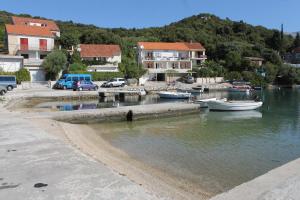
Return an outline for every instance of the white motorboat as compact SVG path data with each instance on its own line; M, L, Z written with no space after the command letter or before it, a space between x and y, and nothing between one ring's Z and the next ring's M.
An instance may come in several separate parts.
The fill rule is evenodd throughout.
M261 107L263 103L264 102L258 101L260 102L254 101L228 101L225 99L222 100L210 101L209 100L208 105L209 109L215 111L241 111L250 110L254 110Z
M208 102L211 101L215 101L218 99L216 98L208 98L204 99L200 99L195 101L195 103L200 104L200 108L208 108Z
M189 99L191 97L191 93L185 92L175 92L161 91L163 92L159 92L158 94L160 98L175 99Z

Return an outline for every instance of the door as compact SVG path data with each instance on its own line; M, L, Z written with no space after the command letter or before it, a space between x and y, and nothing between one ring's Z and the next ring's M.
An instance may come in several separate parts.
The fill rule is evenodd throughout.
M31 69L29 70L31 77L31 82L34 82L45 81L45 74L44 70L40 69Z
M25 51L29 50L28 49L28 38L20 38L20 50Z
M42 51L46 51L47 49L47 40L45 39L40 39L39 42L40 50Z

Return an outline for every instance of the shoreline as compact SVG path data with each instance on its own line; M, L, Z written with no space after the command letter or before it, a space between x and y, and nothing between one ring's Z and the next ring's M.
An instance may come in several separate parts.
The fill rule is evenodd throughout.
M162 198L167 199L194 199L207 200L213 196L198 188L196 188L188 184L187 181L178 182L178 180L162 172L133 159L124 152L114 147L106 141L91 128L84 124L77 124L69 123L68 120L56 120L61 119L66 115L69 116L78 115L79 119L81 115L79 111L72 112L48 112L44 113L36 112L32 112L27 108L23 108L24 104L29 99L25 98L19 99L18 98L11 101L7 104L7 109L15 113L19 113L23 115L23 118L31 119L36 121L35 126L43 130L47 133L61 140L66 144L69 144L92 159L105 165L120 175L126 177L130 180ZM194 105L192 107L188 106L188 108L179 109L180 112L176 113L175 108L171 109L167 106L162 110L168 114L162 114L161 117L166 117L187 114L193 114L199 110L192 111L190 110L199 107ZM149 108L147 112L141 112L137 120L140 120L151 117L156 118L161 115L157 111L162 108L154 109ZM118 112L113 115L120 115L120 111L115 110ZM132 107L127 107L125 114L129 108L132 109ZM87 112L93 113L95 111L92 110ZM146 114L151 111L150 115Z
M5 110L15 115L20 114L22 119L36 120L32 124L36 127L42 129L48 135L53 136L63 141L66 146L71 145L81 153L76 152L78 156L82 153L98 163L99 165L103 164L121 176L126 178L137 185L141 186L149 192L154 194L160 198L167 199L208 199L212 197L212 199L231 199L237 195L242 198L251 191L257 191L261 194L269 194L281 187L281 190L289 190L289 188L295 189L298 185L298 179L291 183L289 181L291 175L295 175L296 177L300 177L300 175L297 171L297 167L300 163L299 159L285 164L278 168L272 169L271 171L248 182L240 185L226 192L213 197L213 195L206 193L200 189L196 191L190 191L181 186L173 179L165 175L161 175L156 170L146 166L141 162L134 160L124 152L114 147L97 134L92 128L81 124L73 124L55 120L55 118L49 117L56 112L43 113L35 112L31 112L25 109L23 110L18 108L27 97L8 98L5 102L0 102L0 107L6 103ZM275 181L274 184L268 185L270 180ZM294 187L290 186L296 181L297 185ZM259 199L258 193L255 198L247 198L250 199ZM262 183L263 188L256 188ZM295 165L291 169L288 167ZM277 175L281 178L276 178Z
M96 160L105 164L121 175L126 177L138 184L145 187L148 190L164 198L177 199L194 199L205 200L210 198L213 196L198 188L194 191L189 190L192 186L183 181L185 184L179 182L174 178L164 173L150 167L138 161L133 159L123 151L114 147L106 141L90 127L86 125L71 124L62 122L58 122L63 129L68 142L81 151Z

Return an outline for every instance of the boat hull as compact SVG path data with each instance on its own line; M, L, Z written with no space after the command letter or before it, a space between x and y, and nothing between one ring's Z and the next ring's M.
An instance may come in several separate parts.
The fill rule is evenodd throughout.
M208 102L211 101L215 101L218 99L214 98L211 98L207 99L202 99L195 101L195 103L200 104L200 108L208 108Z
M231 101L233 102L228 101L224 101L218 100L220 101L212 101L208 102L209 109L213 111L240 111L253 110L257 109L261 107L263 103L261 102L245 102L239 101L241 102L235 101L237 102Z
M158 94L160 98L171 99L189 99L191 97L191 93L187 93L171 92L162 92L158 93Z

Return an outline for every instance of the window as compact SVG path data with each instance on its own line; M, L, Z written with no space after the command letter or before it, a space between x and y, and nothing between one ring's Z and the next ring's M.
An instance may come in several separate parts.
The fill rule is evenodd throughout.
M72 81L78 81L80 79L77 77L72 77Z
M79 77L81 81L84 80L84 77L80 76L82 77Z
M85 77L86 82L87 81L91 81L91 77Z
M27 54L21 54L21 55L24 59L28 59L29 57L29 55Z
M7 82L12 82L13 81L14 82L15 81L15 77L6 76L2 76L2 78L0 75L0 81Z
M47 40L45 39L39 39L39 43L40 47L39 45L40 50L45 51L47 50Z
M40 59L46 59L44 58L48 56L46 55L40 55Z
M20 50L26 51L27 49L28 51L28 38L20 38Z
M71 77L69 77L65 80L67 81L71 81Z

